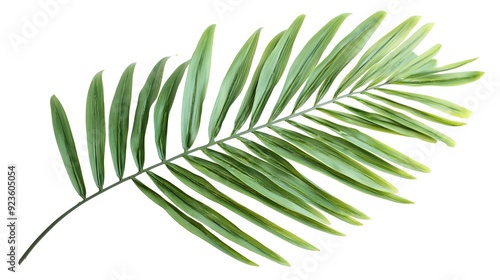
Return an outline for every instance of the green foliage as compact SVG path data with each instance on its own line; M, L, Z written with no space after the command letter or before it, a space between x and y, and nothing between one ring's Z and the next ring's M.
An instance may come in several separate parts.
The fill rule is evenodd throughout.
M94 77L88 93L86 122L90 164L94 179L101 193L130 180L151 200L162 208L180 225L231 257L250 265L257 265L210 232L208 227L230 241L280 264L288 265L287 261L206 203L192 197L183 188L192 189L214 204L218 204L291 244L310 250L318 250L314 246L266 217L266 213L257 213L223 192L216 184L222 184L247 196L264 205L309 227L335 235L343 235L330 226L330 216L354 225L361 225L367 215L329 192L325 184L309 179L294 163L321 173L351 188L373 196L400 203L413 203L397 194L398 189L387 181L388 175L415 180L415 172L429 172L429 168L370 135L369 130L386 133L392 137L405 136L433 143L440 141L452 147L456 142L434 127L433 123L451 127L464 125L463 119L472 115L469 110L441 98L404 91L408 86L456 86L476 81L484 73L476 71L449 72L475 60L471 59L438 67L435 57L441 49L439 43L418 55L414 50L431 30L432 24L424 24L414 32L420 17L410 17L364 50L387 13L378 11L361 23L337 43L326 56L325 51L349 14L343 14L326 23L303 47L291 64L279 96L273 105L269 100L286 69L297 37L305 17L301 15L288 28L273 38L260 56L256 54L261 28L252 34L235 56L222 82L209 119L208 131L209 143L193 147L199 130L212 61L212 50L215 26L208 27L203 34L190 60L178 66L162 85L164 68L168 58L161 59L153 69L139 95L131 135L127 138L134 64L130 65L122 75L110 108L107 134L101 71ZM64 109L54 95L50 101L55 137L65 166L73 186L83 200L58 220L99 193L86 198L86 190L70 127ZM184 152L177 155L167 154L167 132L170 112L185 74L184 92L182 96L181 128L180 137ZM153 123L159 163L145 168L144 162L149 111L155 102ZM105 145L106 136L109 140L109 146L118 182L103 188ZM229 111L235 104L246 86L246 91L240 103L231 134L217 139ZM137 168L136 174L123 178L128 142ZM145 172L161 194L151 189L136 178ZM162 178L151 169L165 167L173 176ZM258 123L265 109L272 109L268 123ZM257 55L260 59L250 80L251 63ZM193 168L186 168L175 162L182 160ZM338 77L342 77L336 89L330 90ZM296 94L299 93L292 108L287 107ZM52 228L53 224L35 242L28 251ZM169 180L175 178L185 186L176 185ZM230 140L239 140L240 146L231 145ZM240 130L247 121L249 126L248 130ZM314 105L301 110L308 102ZM330 91L332 98L324 100ZM292 110L278 119L287 109Z

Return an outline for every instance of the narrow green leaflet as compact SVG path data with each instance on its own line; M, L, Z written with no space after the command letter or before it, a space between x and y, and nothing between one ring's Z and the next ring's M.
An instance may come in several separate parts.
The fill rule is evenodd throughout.
M423 172L430 172L430 169L424 165L385 144L362 132L356 129L340 125L329 121L322 118L310 115L303 115L307 118L332 130L350 142L364 149L382 157L392 162L413 170Z
M158 96L161 85L165 64L169 57L165 57L156 64L152 70L139 94L130 141L130 145L133 157L136 165L139 170L143 169L145 154L144 140L149 117L149 112L152 105Z
M369 87L377 84L385 79L398 69L405 67L405 60L409 59L413 54L414 56L413 50L427 35L431 30L434 25L430 23L424 25L421 27L389 54L388 54L380 61L367 71L363 77L353 86L352 90L357 89L371 81Z
M265 230L290 243L305 249L318 251L318 249L306 241L262 216L237 202L214 187L210 182L186 169L172 163L168 163L167 167L180 181L203 196L223 206L251 222ZM192 160L193 162L196 160L188 157L187 160Z
M234 59L222 82L219 93L215 102L209 124L209 139L211 143L219 132L222 124L230 107L240 94L245 84L248 77L254 56L259 38L261 29L257 29L247 41L240 50Z
M292 121L287 122L300 129L319 140L342 153L360 162L387 173L407 179L414 179L416 178L405 171L396 167L375 155L342 138L332 135L311 127Z
M223 216L207 205L191 197L168 181L152 172L147 171L147 173L156 186L178 207L186 213L228 239L246 248L271 260L283 265L289 266L288 262L276 253L271 250L249 235L244 232Z
M396 102L381 96L365 92L364 95L368 96L373 99L381 101L391 106L408 112L414 115L430 121L445 125L452 126L460 126L465 125L465 123L449 119L430 113L417 109L413 108L413 107Z
M342 201L321 188L308 179L298 171L285 159L273 151L262 145L244 138L239 137L238 139L251 151L255 154L268 162L283 172L291 174L309 186L306 188L308 188L319 194L331 204L331 207L336 207L336 212L346 216L352 216L361 219L369 219L369 217L361 211Z
M399 122L391 118L389 114L379 114L365 111L342 103L338 102L336 104L356 114L362 118L394 131L405 136L410 137L416 138L430 143L435 143L438 141L436 139L426 134L416 130L411 126L406 125Z
M438 61L434 60L433 63L433 67L423 68L418 71L410 76L410 77L423 76L447 71L455 69L470 63L478 59L476 58L471 58L473 59L469 59L453 63L439 67L436 67Z
M158 154L161 160L165 160L166 152L166 140L167 136L169 115L179 86L189 62L188 60L177 67L164 84L159 94L154 110L154 119L155 141Z
M242 163L254 169L263 174L278 185L310 203L312 205L342 220L355 225L361 225L361 223L340 211L319 193L312 189L305 183L298 178L277 168L270 164L246 152L226 144L219 144L222 149L231 156Z
M403 125L410 127L419 132L442 142L446 144L451 147L455 146L455 141L449 137L438 131L417 120L411 118L402 113L398 112L387 107L358 97L351 97L354 99L370 108L375 111L383 115L387 116Z
M415 101L426 105L433 108L441 111L450 115L462 118L468 118L473 113L466 108L446 100L430 96L419 94L401 91L380 88L378 90L386 94L391 95L397 96L405 99Z
M106 133L105 123L104 100L104 92L102 80L102 71L99 71L94 77L92 81L88 92L86 104L86 121L87 143L90 165L95 183L101 191L103 187L105 174L104 171L104 157Z
M138 180L134 178L133 181L138 188L142 192L155 203L166 211L177 223L192 233L226 254L242 262L254 266L258 266L258 265L245 257L226 244L204 227L203 225L186 215L155 192Z
M410 77L399 80L392 82L395 84L407 85L416 86L456 86L465 84L470 83L477 80L483 76L484 72L478 71L466 71L462 72L451 73L437 74L432 74L414 77Z
M345 90L351 85L368 70L402 42L419 21L421 17L413 16L403 22L380 39L367 50L359 60L355 67L347 74L340 84L333 97L335 97Z
M330 53L312 72L309 76L306 83L303 88L296 101L293 112L295 111L305 103L318 87L326 81L327 81L323 88L317 96L316 103L322 98L328 89L330 81L333 81L343 68L359 53L370 37L379 25L385 16L386 12L381 12L375 13L360 24L340 42L335 47Z
M364 118L359 117L359 116L339 111L321 108L318 108L317 110L337 119L342 121L353 125L362 127L377 131L398 135L404 135L395 131L379 125Z
M321 57L324 51L343 22L349 14L341 14L330 21L311 38L298 55L291 66L281 93L271 114L270 121L274 120L283 110L305 81L314 69Z
M325 164L314 158L288 142L268 134L261 132L253 132L264 144L277 153L287 158L326 175L352 188L370 195L399 203L412 204L413 202L398 196L393 193L384 192L374 189L356 181L345 175L336 171Z
M109 143L111 155L113 162L115 171L118 178L122 180L124 171L126 159L126 151L128 135L129 121L129 116L134 68L135 68L135 63L131 63L124 71L120 79L110 108L108 129L109 133Z
M285 33L285 30L279 33L268 43L256 68L251 81L248 86L247 90L236 117L232 134L236 133L244 124L250 115L254 101L257 84L259 80L260 74L265 63L276 46L282 37Z
M304 15L299 15L285 32L269 56L264 65L260 74L255 93L254 103L252 109L252 114L250 123L250 127L253 127L258 121L274 88L283 74L291 53L294 42L305 17Z
M384 192L394 193L398 191L394 186L384 179L357 162L320 141L291 130L286 129L273 126L271 129L290 142L294 144L333 169L357 181L374 189Z
M261 173L254 169L241 163L229 156L210 149L204 149L203 151L207 156L227 169L229 169L231 173L239 178L246 184L254 189L261 194L268 197L275 202L279 204L287 207L310 218L329 225L329 221L317 210L311 206L305 201L287 190L281 187Z
M258 201L267 206L303 224L321 231L335 235L341 236L345 235L309 217L280 204L261 194L252 188L228 171L222 166L216 163L211 162L204 159L192 156L186 156L185 158L195 169L214 180L227 186Z
M183 149L188 150L193 144L198 133L201 118L203 102L206 94L209 80L212 51L215 25L211 25L204 31L192 56L187 75L182 104L181 123L181 136Z
M79 195L84 199L86 198L86 191L81 169L71 129L64 108L55 95L53 95L50 100L50 105L52 118L52 122L54 133L59 150L66 170L72 184Z

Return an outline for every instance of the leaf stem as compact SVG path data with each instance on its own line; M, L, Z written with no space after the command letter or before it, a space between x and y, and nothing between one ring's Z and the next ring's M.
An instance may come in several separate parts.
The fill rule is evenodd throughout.
M219 140L210 142L206 144L184 152L141 170L112 184L105 188L84 199L76 204L61 215L48 226L33 242L21 257L19 260L19 265L21 265L31 252L47 233L51 231L54 226L56 225L69 214L94 198L121 184L157 167L198 151L205 149L223 142L235 139L246 134L252 133L263 128L269 127L281 122L285 121L304 114L326 105L337 101L340 99L364 92L366 90L351 92L317 104L309 108L275 120L258 126L252 127L242 132L234 133L227 137ZM369 88L371 89L378 88L384 84Z

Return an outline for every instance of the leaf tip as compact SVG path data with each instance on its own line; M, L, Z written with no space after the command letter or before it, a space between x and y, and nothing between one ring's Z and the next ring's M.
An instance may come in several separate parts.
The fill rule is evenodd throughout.
M309 248L308 249L312 251L319 251L321 250L316 247L312 245L311 245L307 247Z
M454 140L450 139L446 144L450 147L455 147L456 146L456 142Z
M357 214L356 217L363 220L371 220L371 218L367 215L363 213L358 211L359 212L355 214Z
M404 178L407 179L412 180L416 180L417 178L413 175L408 173L406 174L405 174Z
M215 28L216 28L216 24L212 24L208 26L205 30L205 32L210 32L210 33L214 32Z
M343 237L347 235L341 232L335 231L334 235Z
M50 103L52 104L59 101L58 100L58 99L56 95L54 94L53 94L50 99Z
M284 259L281 259L279 263L282 265L290 267L291 266L289 262Z

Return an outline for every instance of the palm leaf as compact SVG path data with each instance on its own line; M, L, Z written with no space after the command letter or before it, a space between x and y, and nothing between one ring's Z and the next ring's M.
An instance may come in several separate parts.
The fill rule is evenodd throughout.
M215 25L210 25L202 35L198 43L198 45L192 56L186 79L186 84L184 90L181 119L181 127L182 143L184 150L188 150L194 142L198 132L200 124L203 102L205 97L208 84L211 62L212 49Z
M410 77L395 81L394 80L394 84L406 85L417 86L428 86L432 85L439 86L456 86L466 84L475 81L483 76L483 72L477 71L466 71L464 72L449 73L439 74L432 74L415 77Z
M145 145L144 145L146 130L149 118L149 110L158 96L163 75L163 70L168 57L165 57L157 63L149 75L144 86L141 90L139 94L131 136L130 145L136 166L139 170L143 169L145 154Z
M165 161L166 151L166 142L168 126L169 115L179 86L185 71L190 61L188 61L179 65L163 85L156 104L154 110L154 117L155 139L158 154L160 159Z
M105 141L106 137L104 111L104 91L102 81L102 71L96 74L91 83L87 98L86 109L86 119L87 141L91 169L93 174L94 180L98 188L102 190L104 182L104 163Z
M71 129L64 109L62 105L55 95L53 95L50 100L50 104L52 119L52 123L55 136L58 147L66 170L72 184L78 194L84 199L86 198L86 190L78 157Z
M388 180L387 175L415 180L416 172L429 172L429 168L371 135L370 130L386 133L391 137L403 136L433 143L440 141L452 147L456 143L433 125L461 126L471 111L441 98L405 91L408 86L454 86L476 81L484 73L477 71L450 71L476 60L472 59L439 66L436 57L441 46L437 44L420 54L414 51L430 31L433 24L424 24L410 35L421 17L410 17L365 50L366 45L385 17L386 12L376 12L350 32L321 60L333 37L348 15L343 14L331 20L310 39L292 62L276 102L269 104L270 97L283 76L304 19L302 14L284 31L272 38L261 55L256 54L261 29L255 31L237 53L223 80L212 110L208 128L209 143L193 147L199 130L212 61L212 50L215 25L208 27L202 35L190 60L179 65L161 87L163 73L167 58L160 60L153 69L139 95L131 136L127 138L134 64L130 65L122 75L110 108L108 135L105 130L104 96L101 71L93 78L87 99L87 134L90 164L94 179L100 190L87 198L81 170L70 127L64 109L55 96L51 98L52 119L56 141L71 182L82 200L51 224L34 242L20 260L21 263L41 239L66 215L91 199L130 180L153 202L162 208L181 226L230 256L247 264L257 265L223 242L222 238L280 264L288 265L287 261L241 228L237 221L232 221L209 204L219 204L257 226L292 244L305 249L317 250L315 246L266 217L266 212L258 213L224 192L226 186L277 212L311 228L335 235L343 234L329 226L330 216L353 225L361 225L360 220L369 218L366 214L341 199L342 193L333 194L329 187L336 182L372 196L408 205L411 201L396 194L397 190ZM169 116L187 68L182 99L180 139L184 152L169 156L167 138ZM149 111L155 102L154 115L154 138L160 162L144 168L147 128ZM104 188L104 147L106 135L109 139L110 151L118 181ZM247 90L239 106L232 133L216 141L230 109L234 106L246 85ZM137 169L135 174L123 178L128 140ZM335 180L321 183L305 176L302 168L314 170ZM163 195L155 192L136 178L145 172ZM171 172L172 178L159 177L152 169L165 167ZM300 89L291 113L279 118ZM189 188L200 194L207 202L193 198L182 188ZM260 57L249 83L246 84L255 55ZM268 123L259 123L264 110L272 109ZM300 109L310 100L315 104L307 109ZM176 162L182 159L189 164L189 169ZM331 89L338 77L342 78L337 88ZM240 131L249 118L249 129ZM240 147L230 143L239 139ZM330 91L333 98L324 100ZM206 228L207 227L219 234L220 238ZM170 179L179 179L179 185Z
M132 63L126 68L119 81L110 109L109 118L109 126L108 130L110 151L116 174L120 180L123 176L126 159L126 152L129 123L129 115L132 90L132 84L133 72L135 68L135 63Z

